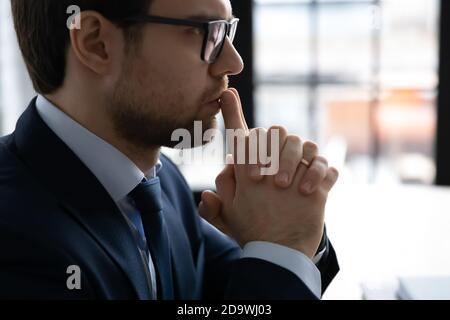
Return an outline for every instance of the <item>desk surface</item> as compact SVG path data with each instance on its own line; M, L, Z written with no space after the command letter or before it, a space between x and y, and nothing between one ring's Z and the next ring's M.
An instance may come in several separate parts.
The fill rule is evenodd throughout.
M362 285L377 287L393 286L399 276L413 276L450 275L450 188L411 186L367 186L363 185L339 186L330 195L326 214L327 230L337 252L341 268L340 272L325 294L323 299L362 299Z

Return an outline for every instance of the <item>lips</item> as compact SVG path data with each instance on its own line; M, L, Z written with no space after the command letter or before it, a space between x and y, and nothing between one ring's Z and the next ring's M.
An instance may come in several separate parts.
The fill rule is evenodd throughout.
M214 102L217 102L221 98L223 94L226 90L226 89L221 87L220 89L215 91L211 91L211 92L215 92L215 94L212 94L210 100L205 100L208 101L207 104Z
M219 101L222 95L222 93L220 93L220 94L215 96L217 97L213 99L208 102L208 103L217 102Z
M219 99L215 99L217 100L213 100L208 103L207 104L207 105L212 107L215 108L220 108L220 106Z

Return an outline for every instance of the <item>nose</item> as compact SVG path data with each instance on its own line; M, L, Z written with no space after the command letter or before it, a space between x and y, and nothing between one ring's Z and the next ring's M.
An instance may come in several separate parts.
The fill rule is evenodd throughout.
M233 45L228 37L226 37L223 49L221 53L215 62L210 65L210 70L211 76L216 77L221 77L235 75L240 74L244 68L244 64L242 59L236 49Z

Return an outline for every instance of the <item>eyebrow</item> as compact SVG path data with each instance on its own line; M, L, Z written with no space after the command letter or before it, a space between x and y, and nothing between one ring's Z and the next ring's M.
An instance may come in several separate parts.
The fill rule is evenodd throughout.
M217 16L212 16L202 14L198 15L193 15L186 18L190 20L203 21L211 21L222 20L231 21L231 20L236 18L236 16L232 14L230 18L228 19L224 19L223 17Z

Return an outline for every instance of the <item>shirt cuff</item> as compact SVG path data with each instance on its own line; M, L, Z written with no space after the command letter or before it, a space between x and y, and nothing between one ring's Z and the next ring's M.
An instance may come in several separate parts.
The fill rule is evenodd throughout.
M241 258L255 258L267 261L280 266L290 271L299 277L305 284L313 294L320 298L321 296L321 277L320 272L312 260L298 250L295 250L288 247L269 242L261 241L252 241L245 245L242 252Z

